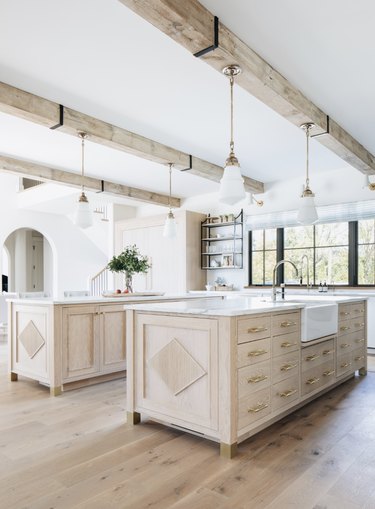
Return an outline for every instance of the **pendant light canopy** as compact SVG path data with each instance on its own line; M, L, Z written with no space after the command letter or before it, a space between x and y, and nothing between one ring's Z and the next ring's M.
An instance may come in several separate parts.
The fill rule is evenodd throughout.
M84 191L84 144L87 134L79 131L78 135L81 139L81 194L77 206L75 218L75 224L79 227L83 229L90 227L93 223L93 218L89 203L86 195Z
M239 161L238 160L234 153L233 126L233 93L234 77L241 73L241 68L237 65L229 65L222 70L224 74L229 77L230 84L231 114L231 129L230 152L225 164L224 173L222 179L220 180L219 201L229 205L233 205L241 200L245 199L245 193L244 182L241 174Z
M171 208L172 181L172 168L173 164L169 162L169 191L168 202L169 212L166 219L163 232L163 237L165 238L172 239L176 237L177 233L177 227L175 218Z
M315 223L318 219L318 215L316 210L314 196L315 198L315 194L310 190L309 173L309 148L310 130L314 127L314 123L306 123L299 126L304 130L306 134L306 181L302 195L300 199L300 205L297 217L297 221L302 224L307 225Z

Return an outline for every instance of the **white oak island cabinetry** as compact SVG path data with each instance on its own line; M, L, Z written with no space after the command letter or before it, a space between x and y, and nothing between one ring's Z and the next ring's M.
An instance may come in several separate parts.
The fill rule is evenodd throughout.
M13 299L9 301L9 368L11 380L16 381L19 375L34 379L48 386L52 395L58 395L65 389L77 386L124 376L126 368L126 317L123 304L133 302L158 302L167 300L176 301L183 299L194 299L198 297L182 295L173 296L102 298L83 297L78 299L69 298L59 301L53 301L49 299ZM218 301L221 297L211 297Z
M256 298L229 299L218 303L214 301L130 306L127 310L127 401L128 420L135 424L140 421L141 414L145 414L157 421L219 441L222 456L231 457L236 453L237 444L329 389L353 376L354 372L366 373L366 301L349 299L339 305L338 334L305 343L301 342L301 304L265 303Z

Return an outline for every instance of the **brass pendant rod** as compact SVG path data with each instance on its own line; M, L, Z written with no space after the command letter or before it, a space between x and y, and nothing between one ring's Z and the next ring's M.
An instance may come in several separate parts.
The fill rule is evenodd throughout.
M233 94L234 78L233 73L230 77L230 103L231 101L230 110L231 120L230 137L231 135L230 144L230 151L234 153L234 130L233 123L234 125L233 118L233 114L234 116L233 109L234 111L233 102Z

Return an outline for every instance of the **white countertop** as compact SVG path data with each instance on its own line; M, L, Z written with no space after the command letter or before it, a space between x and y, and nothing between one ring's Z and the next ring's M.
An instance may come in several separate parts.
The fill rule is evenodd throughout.
M138 311L154 312L156 313L200 315L209 316L237 316L255 314L266 312L283 311L303 308L308 305L308 301L319 301L322 303L329 303L354 302L364 300L364 297L353 297L326 295L318 299L315 295L309 299L304 297L307 302L292 302L293 298L297 300L302 295L290 295L287 300L273 302L266 298L256 297L246 297L236 295L219 301L215 300L198 299L193 302L157 303L152 304L148 303L124 306L124 309L130 309Z

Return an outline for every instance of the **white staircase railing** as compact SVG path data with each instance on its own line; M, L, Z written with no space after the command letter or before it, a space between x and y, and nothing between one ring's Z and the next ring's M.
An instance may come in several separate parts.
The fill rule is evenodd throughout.
M89 285L90 295L95 296L102 296L103 292L108 291L109 271L107 267L105 267L95 275L89 278Z

